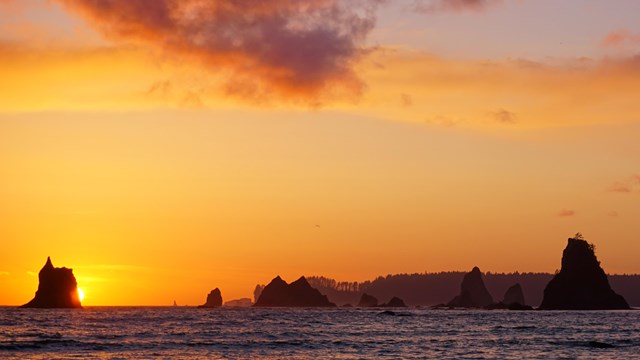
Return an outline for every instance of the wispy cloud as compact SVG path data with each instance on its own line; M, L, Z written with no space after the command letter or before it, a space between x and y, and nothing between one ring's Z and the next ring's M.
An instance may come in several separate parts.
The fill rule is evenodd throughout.
M640 44L640 34L635 34L626 29L622 29L611 32L605 36L601 43L605 46L614 47L629 45L636 45Z
M609 188L609 191L617 193L626 193L626 194L634 192L637 190L640 191L640 175L634 174L625 179L614 182Z
M11 274L7 271L0 271L0 276L7 276Z
M557 214L557 216L562 217L572 217L576 215L576 213L574 210L566 209L561 209Z
M631 186L632 185L619 182L617 182L610 186L609 190L613 192L624 193L629 193L633 190L631 190Z
M517 119L517 115L514 113L510 111L502 109L492 113L492 117L496 122L506 124L512 124L516 123Z
M402 93L400 98L401 104L404 107L409 107L413 105L413 99L411 95L404 93Z
M229 78L226 88L227 94L244 96L266 96L273 94L289 99L316 103L321 98L338 94L359 95L364 85L353 69L353 64L368 51L363 42L375 25L375 11L381 0L279 0L265 1L245 0L223 1L177 0L143 0L131 1L109 0L57 0L67 8L82 15L93 27L117 43L134 43L152 46L161 50L169 57L178 57L185 61L198 61L209 71L228 74Z
M415 0L414 11L426 13L431 13L443 11L451 11L455 12L464 11L483 11L492 6L502 3L502 0Z
M640 118L640 103L631 89L640 88L640 59L625 57L601 59L557 59L544 62L532 62L525 59L488 60L464 60L443 58L426 53L407 51L403 49L385 49L372 54L366 68L360 72L367 81L368 89L363 102L372 113L392 118L427 119L433 123L442 122L450 125L451 121L435 121L436 117L466 120L455 122L461 127L497 127L507 125L520 128L531 128L621 123L633 122ZM392 104L388 97L389 91L412 94L412 107L398 107L395 99ZM369 63L384 64L384 69ZM388 110L382 109L386 101ZM587 87L585 83L593 84Z

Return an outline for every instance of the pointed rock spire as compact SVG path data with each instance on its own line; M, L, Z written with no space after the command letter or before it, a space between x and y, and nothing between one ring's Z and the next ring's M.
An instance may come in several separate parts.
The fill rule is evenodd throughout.
M460 294L450 301L446 306L453 307L476 308L481 308L493 303L493 299L486 288L482 278L482 274L479 268L476 266L470 272L465 275L461 284L461 290Z
M59 268L54 267L49 256L47 261L39 273L39 282L38 289L33 299L22 307L43 308L78 308L82 307L80 301L77 287L77 283L72 270L65 267Z

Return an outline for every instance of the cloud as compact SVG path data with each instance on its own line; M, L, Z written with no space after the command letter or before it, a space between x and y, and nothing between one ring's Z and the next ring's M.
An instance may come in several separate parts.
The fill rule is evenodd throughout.
M557 214L557 216L562 217L572 217L576 215L576 213L574 210L566 209L561 209Z
M614 47L629 45L635 45L640 44L640 34L634 34L629 31L625 29L614 31L606 35L602 42L603 46Z
M606 214L610 217L618 217L619 215L620 214L616 211L610 211Z
M631 186L628 184L623 183L619 182L616 182L608 189L613 192L625 193L629 193L633 190L631 190Z
M493 113L492 114L493 119L497 122L505 124L512 124L516 123L517 119L517 115L515 113L502 109Z
M409 107L413 105L413 99L411 95L404 93L402 93L401 96L401 105L404 107Z
M640 119L640 104L634 91L640 87L640 58L627 57L547 59L543 62L532 62L525 59L482 60L442 58L432 54L400 48L385 48L371 53L363 64L358 67L358 71L367 82L368 88L357 110L392 119L421 122L427 119L434 124L436 117L466 120L458 123L458 127L480 127L503 128L507 125L520 128L533 128L633 123ZM411 107L398 106L397 97L389 98L390 93L411 94L413 103ZM383 69L376 64L385 64Z
M502 0L416 0L413 10L424 13L431 13L443 11L457 12L464 11L483 11L489 7L502 3Z
M609 187L609 191L619 193L633 193L636 189L640 190L640 175L634 174L623 180L617 181Z
M0 276L7 276L11 274L7 271L0 271Z
M57 0L67 8L83 16L89 24L110 39L118 43L145 45L159 49L169 58L176 58L180 61L199 61L208 71L228 74L227 94L242 96L269 96L274 94L287 99L317 103L321 98L347 94L353 96L361 93L365 85L353 71L353 66L368 50L363 42L375 25L375 11L381 0L276 0L266 1L244 0L222 1L180 0L134 0L130 1L110 0Z

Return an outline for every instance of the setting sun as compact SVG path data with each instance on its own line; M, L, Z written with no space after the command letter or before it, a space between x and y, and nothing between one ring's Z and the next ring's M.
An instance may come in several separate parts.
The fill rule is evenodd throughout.
M78 296L79 300L82 301L83 301L85 296L84 292L81 288L77 288Z

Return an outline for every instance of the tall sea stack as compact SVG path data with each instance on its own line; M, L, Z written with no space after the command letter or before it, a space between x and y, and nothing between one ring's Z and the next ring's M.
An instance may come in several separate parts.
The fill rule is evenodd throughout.
M59 268L54 267L49 257L43 268L39 271L39 282L38 289L34 298L28 303L22 306L26 308L82 308L78 293L76 280L71 269L65 267Z
M461 293L449 302L447 306L452 307L475 308L483 308L493 303L493 299L486 288L482 278L482 273L478 267L474 267L471 272L466 273L461 284Z
M595 255L593 245L584 240L579 233L573 238L569 238L567 245L563 252L561 271L555 275L545 288L543 301L539 308L545 310L596 310L619 309L629 309L629 305L623 297L617 294L611 289L606 275Z
M198 306L201 308L210 308L221 307L223 303L221 292L219 289L220 288L216 288L210 292L207 297L205 304Z

